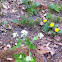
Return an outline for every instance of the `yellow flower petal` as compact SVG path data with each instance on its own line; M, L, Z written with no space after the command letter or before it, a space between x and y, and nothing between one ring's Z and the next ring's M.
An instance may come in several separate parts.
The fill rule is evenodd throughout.
M58 32L60 30L57 28L55 28L55 32Z
M54 23L52 23L51 22L50 27L54 27Z
M43 20L44 23L48 21L47 20Z

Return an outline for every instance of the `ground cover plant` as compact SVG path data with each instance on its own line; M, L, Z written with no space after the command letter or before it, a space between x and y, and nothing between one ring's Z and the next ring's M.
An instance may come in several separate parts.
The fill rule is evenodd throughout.
M37 7L39 4L40 3L36 3L36 2L36 0L35 1L35 2L31 1L26 0L22 0L23 4L25 5L25 9L26 9L29 15L34 15L38 14L38 10L39 11L37 8Z
M60 23L60 17L58 16L54 17L56 16L51 17L53 16L49 13L48 12L46 16L47 20L48 20L52 22L59 23Z
M59 35L62 33L62 29L61 31L58 27L59 24L56 24L56 25L52 22L45 20L42 21L46 24L43 26L43 27L42 31L47 33L48 35L48 33L52 36L56 34L60 34Z
M61 12L62 10L62 5L58 4L51 3L49 6L49 9L57 12Z

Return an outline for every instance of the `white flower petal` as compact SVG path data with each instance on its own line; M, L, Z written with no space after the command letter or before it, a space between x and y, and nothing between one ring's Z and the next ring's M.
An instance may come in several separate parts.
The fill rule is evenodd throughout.
M19 36L17 32L13 33L13 38L18 37Z
M22 54L18 57L21 58L22 58Z
M40 39L45 36L41 33L39 33L37 37L39 37Z
M26 59L26 61L31 61L31 57L29 56L27 56Z
M21 37L26 37L28 34L29 33L25 30L22 30L21 33Z

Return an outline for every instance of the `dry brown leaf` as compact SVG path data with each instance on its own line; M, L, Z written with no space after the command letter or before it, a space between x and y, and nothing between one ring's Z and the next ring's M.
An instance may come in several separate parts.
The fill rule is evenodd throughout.
M40 22L40 25L43 26L45 24L42 22Z

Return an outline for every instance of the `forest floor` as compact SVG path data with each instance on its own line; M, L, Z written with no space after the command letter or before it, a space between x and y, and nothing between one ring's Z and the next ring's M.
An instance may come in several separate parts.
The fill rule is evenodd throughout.
M51 35L46 34L40 30L42 30L42 29L40 25L40 24L35 26L35 27L30 28L30 27L23 26L17 23L14 23L10 20L19 20L20 22L21 18L21 17L25 17L25 13L27 13L26 16L27 18L31 17L28 15L28 12L21 10L24 8L23 5L22 6L19 2L15 2L11 1L10 2L6 1L5 3L4 1L4 6L2 7L5 7L1 9L0 13L4 12L3 13L3 15L0 15L0 23L2 23L0 26L0 55L1 56L3 57L2 58L0 56L0 58L0 62L14 62L14 59L10 61L7 60L7 58L12 57L11 55L17 52L17 53L21 51L19 50L18 49L14 51L15 52L10 55L8 54L11 54L7 52L10 51L7 49L10 49L11 48L16 45L17 41L16 38L13 38L13 33L16 32L17 32L20 38L21 34L21 31L25 29L26 30L28 31L28 36L30 40L33 40L31 39L39 33L42 32L44 36L44 37L33 42L33 44L37 46L37 52L32 50L32 52L36 53L38 53L34 55L33 53L31 54L35 56L36 60L36 62L62 62L62 36L56 34L55 36L54 34L54 37L49 36ZM41 21L42 23L43 19L44 17L45 19L45 15L48 13L50 13L49 9L48 8L48 4L52 3L54 2L49 0L47 1L41 0L41 1L43 5L41 8L43 9L40 11L39 12L37 15L33 15L32 17L34 20L38 20L38 19L42 18ZM57 16L59 16L60 17L59 28L62 29L62 12L57 13L53 12L51 13L52 17ZM62 4L62 0L58 1L60 0L55 0L54 3L58 3ZM4 22L5 21L9 22L8 23L8 27L6 30L6 26ZM47 48L47 46L50 50L49 52ZM22 50L28 55L24 50L24 49ZM10 45L10 47L8 48L8 45ZM41 2L39 1L38 1L39 3ZM2 52L3 50L4 52L5 53ZM1 55L4 55L4 58L3 56ZM28 50L27 48L26 50Z

